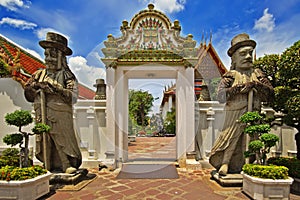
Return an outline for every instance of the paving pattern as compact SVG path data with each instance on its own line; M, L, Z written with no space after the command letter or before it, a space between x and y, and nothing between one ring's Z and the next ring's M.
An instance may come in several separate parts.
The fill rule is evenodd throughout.
M242 192L240 187L221 187L214 181L210 179L210 173L212 169L207 168L199 170L190 170L178 168L179 179L115 179L119 171L100 171L97 169L89 169L90 173L96 174L96 178L85 187L78 191L52 191L52 193L40 199L59 200L64 200L68 199L73 200L92 200L96 199L103 200L157 200L161 199L166 200L233 200L237 200L250 199ZM158 158L165 158L166 154L161 154L156 152L175 151L174 142L171 138L165 138L165 140L161 138L143 138L145 139L137 138L135 145L130 145L129 148L131 158L144 158L150 155L154 155ZM298 196L291 194L289 199L293 200L300 199L300 196ZM156 146L157 150L153 147Z
M128 158L131 160L144 160L151 159L155 160L156 159L175 160L176 158L176 137L136 137L136 141L134 142L129 143L128 150Z

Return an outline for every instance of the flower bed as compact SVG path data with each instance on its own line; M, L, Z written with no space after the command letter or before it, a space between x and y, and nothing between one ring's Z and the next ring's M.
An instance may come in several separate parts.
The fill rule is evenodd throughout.
M0 183L0 193L1 199L15 199L20 200L37 199L42 196L48 193L49 193L49 180L51 175L50 171L45 174L41 175L25 180L9 180L11 181L1 180Z

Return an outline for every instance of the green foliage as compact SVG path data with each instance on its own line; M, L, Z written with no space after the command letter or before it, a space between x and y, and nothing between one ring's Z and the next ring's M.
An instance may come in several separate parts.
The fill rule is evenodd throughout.
M13 166L18 167L19 165L19 150L15 148L8 148L3 151L1 156L0 157L0 168L6 166Z
M173 107L171 110L172 111L167 112L166 118L164 122L164 128L167 134L172 134L172 135L174 134L175 136L176 132L176 111Z
M7 64L0 58L0 78L7 77L11 74L10 73L8 69L9 68Z
M17 126L17 127L26 126L33 122L33 119L29 111L23 110L17 110L16 112L10 113L5 116L5 120L7 124Z
M150 112L153 105L154 99L152 95L153 94L148 93L148 91L140 91L142 90L137 91L133 90L129 90L129 115L132 120L138 125L143 126L143 127L147 125L149 119L148 114Z
M51 127L47 125L42 123L38 123L32 128L32 132L35 134L38 134L49 133L51 128L49 128Z
M255 68L259 68L266 74L272 85L273 86L277 85L278 78L279 74L280 64L280 55L276 54L272 54L270 55L266 55L263 57L259 58L254 62L254 66Z
M279 137L273 134L267 133L265 133L260 136L260 140L261 140L265 147L269 148L275 146L278 141L279 141Z
M2 156L18 156L19 152L20 151L16 148L8 148L4 150L3 149Z
M280 111L284 113L283 122L288 125L294 127L300 131L300 122L299 124L300 116L300 58L300 39L290 47L285 50L281 55L266 55L263 57L258 59L258 61L254 63L255 67L262 69L268 77L272 77L272 84L274 88L275 94L275 99L272 106L276 111Z
M289 170L288 172L289 176L293 177L294 178L300 178L300 160L294 157L272 157L267 160L267 162L268 164L280 166L284 166L288 168Z
M251 136L251 140L249 143L248 148L249 150L244 153L245 157L249 157L253 155L255 155L256 161L258 164L266 164L266 160L267 156L266 155L270 152L270 148L276 145L276 142L280 141L278 136L270 133L268 132L271 130L270 125L266 123L263 117L257 112L248 112L246 113L240 117L240 121L246 125L245 130L244 128L244 133L249 134L250 138Z
M18 144L21 144L23 141L23 135L20 133L16 133L12 134L4 136L3 141L5 143L8 145L14 146Z
M5 116L5 120L8 125L13 125L18 127L19 131L19 133L15 133L13 134L7 135L3 138L3 142L7 144L8 145L14 146L18 144L19 144L22 150L19 156L20 158L20 163L21 167L27 167L29 164L28 146L29 142L29 136L33 134L22 131L22 127L28 125L32 123L33 119L29 111L21 110L17 110L16 112L10 113ZM50 131L50 127L48 125L39 123L41 124L36 124L34 128L32 130L34 134L48 133ZM25 141L23 146L25 147L21 146L23 143L23 139Z
M252 123L259 122L263 117L257 112L248 112L246 113L240 117L240 121L243 123Z
M281 166L277 166L273 165L269 166L260 165L250 164L245 164L242 169L244 173L249 175L252 176L260 178L271 179L275 180L276 179L288 179L288 173L289 169L287 167Z
M48 172L40 166L34 166L22 168L10 166L6 166L1 168L0 169L0 180L4 180L8 181L13 180L24 180L34 178L40 175L46 174Z
M260 124L256 125L248 126L244 129L244 133L251 135L249 136L254 136L256 134L264 133L268 133L271 129L269 124Z
M250 151L256 152L257 151L264 147L264 145L262 141L258 140L253 140L255 141L251 141L248 146Z

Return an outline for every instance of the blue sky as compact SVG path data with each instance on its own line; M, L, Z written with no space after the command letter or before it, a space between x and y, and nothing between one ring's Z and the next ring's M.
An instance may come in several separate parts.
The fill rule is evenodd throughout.
M141 10L146 9L149 2L154 3L155 8L164 12L172 22L176 19L180 21L182 28L181 35L193 34L196 41L200 42L203 34L209 37L210 31L212 35L212 43L225 66L229 69L230 59L226 53L229 47L232 37L240 33L245 32L249 34L251 38L257 41L257 58L265 54L280 53L300 39L300 0L212 0L208 1L200 0L106 0L23 0L0 0L0 34L20 45L33 54L43 59L43 50L37 43L45 38L46 32L51 31L58 32L68 37L70 47L73 51L73 55L68 58L69 64L72 70L78 77L79 81L92 88L96 78L105 77L105 72L99 58L101 54L100 49L108 34L116 36L122 35L119 29L124 18L130 22L133 16Z

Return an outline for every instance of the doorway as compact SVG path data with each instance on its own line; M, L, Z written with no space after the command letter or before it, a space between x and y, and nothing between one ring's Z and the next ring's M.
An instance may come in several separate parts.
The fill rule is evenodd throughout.
M108 151L114 151L115 163L124 162L128 162L128 90L128 80L133 79L176 79L176 159L185 162L186 157L186 153L194 151L194 100L194 68L190 67L186 67L185 63L180 61L177 65L163 65L160 63L146 63L142 65L129 65L126 63L118 62L114 63L113 67L108 67L107 72L107 139L112 142L107 147Z
M128 161L145 161L149 160L172 161L176 161L176 112L171 115L171 111L174 111L176 106L175 101L175 93L176 79L128 79L129 97L129 110L128 133ZM142 112L146 112L146 116L143 124L137 118ZM149 105L153 101L152 106L149 110L150 105ZM144 110L139 110L140 107ZM147 101L146 99L151 99Z

